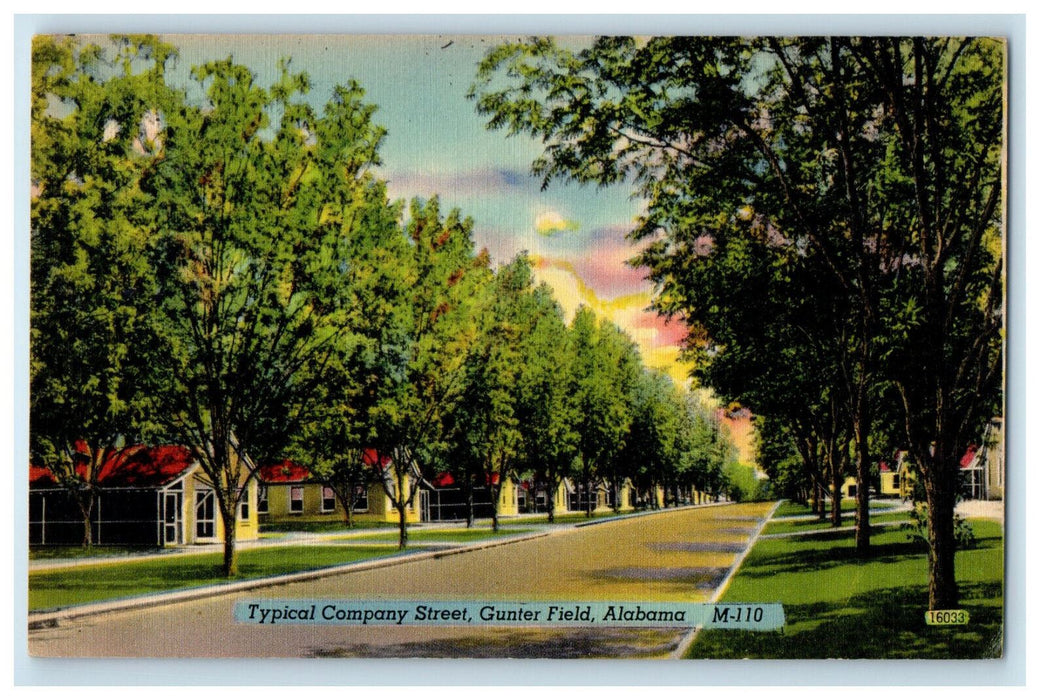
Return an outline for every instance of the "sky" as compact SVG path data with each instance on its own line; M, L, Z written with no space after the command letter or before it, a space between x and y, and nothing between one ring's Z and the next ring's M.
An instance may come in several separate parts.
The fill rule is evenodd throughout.
M536 278L551 285L569 320L580 303L592 307L599 316L610 319L635 339L648 366L666 369L680 382L686 381L686 367L675 361L685 331L681 322L667 322L648 310L654 290L642 272L624 263L640 249L624 237L642 210L642 203L631 197L628 184L605 187L553 181L543 192L540 179L530 174L530 164L541 152L541 143L524 136L510 137L504 131L489 131L467 96L478 62L489 48L509 37L437 35L423 36L371 35L163 35L163 39L179 47L181 57L177 74L186 75L189 67L228 56L253 70L261 83L268 85L276 78L279 59L290 56L292 69L306 72L312 80L311 100L322 104L336 85L355 79L366 91L366 100L378 106L375 121L389 131L382 148L379 176L386 180L391 197L406 199L439 195L445 211L455 206L474 220L474 235L478 248L487 248L496 263L504 263L523 250L535 261ZM565 40L576 45L586 41L577 37Z

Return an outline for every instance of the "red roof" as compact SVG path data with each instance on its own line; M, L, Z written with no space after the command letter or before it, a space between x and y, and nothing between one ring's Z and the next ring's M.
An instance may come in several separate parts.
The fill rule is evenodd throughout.
M309 481L313 478L309 468L289 460L285 460L272 464L259 467L259 479L265 483L296 483ZM375 466L378 461L378 452L373 449L366 449L363 453L362 460L368 467ZM392 461L388 456L382 456L381 463L384 468Z
M456 480L450 472L441 472L431 481L432 485L437 488L448 488L456 485ZM484 482L489 485L494 484L498 484L500 475L496 473L488 476Z
M95 482L100 487L156 487L168 484L188 470L196 461L189 449L181 446L168 446L150 447L137 445L113 453L102 466ZM30 485L40 488L57 485L57 481L49 469L30 465ZM77 466L77 473L83 477L86 473L86 465L80 462Z
M56 481L52 473L49 469L30 465L29 475L29 481L30 487L34 487L43 488L55 485Z
M379 458L377 450L370 448L364 450L362 459L365 464L369 466L374 466L378 464ZM390 457L386 455L381 455L381 467L387 467L392 461Z
M978 452L977 446L973 445L969 445L965 453L960 461L961 468L968 468L974 460Z
M259 471L260 481L268 483L290 483L301 482L309 480L311 476L309 470L305 467L289 460L284 460L277 463L260 467Z

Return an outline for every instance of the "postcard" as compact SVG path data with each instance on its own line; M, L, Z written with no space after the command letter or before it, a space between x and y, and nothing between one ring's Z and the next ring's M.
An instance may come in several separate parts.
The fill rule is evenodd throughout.
M259 34L37 35L31 41L28 654L38 658L253 658L748 659L1003 659L1004 569L1008 42L991 36L579 36Z

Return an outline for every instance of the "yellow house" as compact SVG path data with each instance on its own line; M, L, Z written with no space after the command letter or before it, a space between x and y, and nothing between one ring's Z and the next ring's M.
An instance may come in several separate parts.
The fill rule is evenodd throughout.
M891 498L908 498L911 491L911 476L905 452L900 451L895 454L893 462L881 461L878 466L878 482L871 485L880 496ZM857 482L855 476L849 476L844 479L842 486L843 497L854 498L857 492Z
M425 482L422 492L422 512L427 520L436 521L463 520L467 518L469 509L467 495L449 472L442 472L433 478L431 482ZM526 486L518 483L510 477L506 477L494 509L499 517L516 515L520 513L520 505L521 493L526 498ZM474 518L490 518L492 513L492 505L490 501L490 491L487 486L474 486L472 494L473 499L472 508ZM497 481L500 477L496 474L493 478Z
M613 490L609 480L598 480L591 485L588 494L594 512L613 510L612 494ZM561 485L567 510L577 512L585 510L586 490L584 484L577 483L569 479L565 479ZM625 478L617 491L617 500L620 512L631 511L635 509L635 489L630 479Z
M224 539L223 523L214 486L190 450L180 446L149 447L138 445L115 452L101 468L96 479L97 493L91 517L92 539L96 544L131 544L165 546L218 543ZM80 544L83 533L83 524L79 509L68 490L61 488L48 469L30 467L30 544ZM238 540L252 540L258 538L257 483L251 478L244 488L244 495L236 510L236 535Z
M970 499L981 500L1000 500L1004 497L1005 474L1005 458L1004 427L1002 417L996 417L987 425L981 446L970 445L961 461L961 472L964 478L963 496Z
M308 469L288 460L276 464L263 466L259 471L259 483L257 493L258 513L263 523L278 522L340 522L346 520L346 511L336 496L333 488L312 477ZM353 508L353 516L372 521L399 522L399 514L380 482L374 480L365 486L358 487ZM407 522L417 523L422 519L420 488L406 509Z

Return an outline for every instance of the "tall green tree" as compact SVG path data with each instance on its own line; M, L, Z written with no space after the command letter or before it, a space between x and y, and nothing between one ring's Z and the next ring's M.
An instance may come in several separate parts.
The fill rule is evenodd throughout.
M387 324L385 358L376 389L376 400L369 417L371 443L384 460L380 467L386 492L400 516L400 548L407 546L407 511L412 505L423 478L430 478L448 449L444 418L459 407L465 385L468 349L474 342L479 329L473 315L490 265L486 254L477 255L472 238L472 221L454 210L442 216L439 201L435 198L427 201L413 200L403 231L407 248L397 288L399 296L389 300L392 311Z
M466 358L465 381L461 404L452 416L451 438L456 448L453 452L457 461L466 466L466 473L479 478L467 480L470 488L478 481L485 484L492 507L492 529L498 531L498 506L507 480L518 478L523 465L521 419L525 410L522 384L524 335L536 310L532 293L532 271L525 255L519 255L511 262L500 267L483 289L482 300L474 313L474 319L479 325L479 333Z
M680 467L678 447L682 447L686 428L683 402L669 376L662 372L643 371L630 397L630 424L627 437L620 454L621 460L632 475L635 485L646 494L646 501L658 504L654 491L659 485L667 486L673 479L673 473Z
M838 317L847 331L836 348L858 476L857 547L868 549L868 479L874 418L892 398L902 404L908 447L918 458L928 489L931 535L929 603L934 610L956 605L952 526L955 470L964 445L977 439L981 425L1001 404L1002 258L1001 254L1003 46L996 40L949 38L651 38L605 37L574 53L542 38L495 47L482 62L472 94L492 127L543 138L546 152L533 165L538 175L604 183L630 179L648 207L633 236L649 242L642 259L661 288L660 303L665 312L686 312L698 307L692 282L694 264L745 230L764 237L769 250L810 260L832 284L823 292L839 298ZM691 316L694 333L714 354L729 340L709 335L704 316ZM729 309L744 315L761 312L750 305Z
M592 494L599 478L607 476L613 485L620 484L621 476L617 469L619 452L623 449L630 424L629 400L641 371L641 362L638 350L630 338L607 320L598 321L593 311L587 307L579 307L570 327L571 351L569 394L579 459L578 486L582 491L587 516L591 516L593 508Z
M102 466L118 458L122 447L156 433L146 399L155 388L157 359L162 353L151 319L156 294L155 281L147 258L149 238L137 222L149 200L140 183L160 157L156 128L157 110L170 103L172 95L163 82L165 70L175 56L173 48L148 37L116 37L111 59L101 46L46 36L34 37L32 58L31 161L30 442L34 463L48 468L75 498L83 517L83 545L93 544L91 520Z
M162 292L160 330L171 353L160 363L169 382L154 396L156 413L172 437L191 448L211 482L223 528L225 575L236 574L236 509L259 462L281 457L305 408L316 398L315 383L323 367L351 341L353 328L362 325L351 282L355 255L351 242L363 230L388 225L384 188L370 174L383 132L370 121L374 108L362 102L363 91L354 84L337 87L319 112L303 101L310 85L306 75L292 73L285 62L275 85L261 87L248 69L226 59L195 68L191 73L204 97L200 103L185 102L163 114L163 155L142 187L151 196L153 258Z
M550 523L555 519L555 496L572 470L577 454L577 434L569 396L570 386L570 337L561 309L548 286L543 284L536 287L532 293L528 312L524 321L521 342L521 364L517 403L517 424L521 436L520 461L531 472L534 491L544 490L547 513Z

